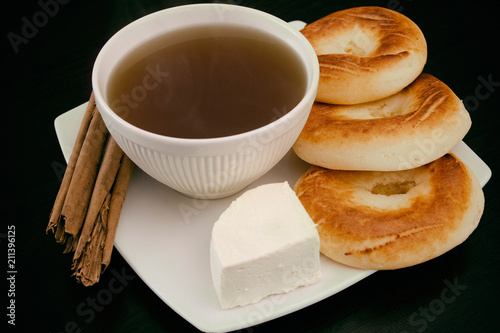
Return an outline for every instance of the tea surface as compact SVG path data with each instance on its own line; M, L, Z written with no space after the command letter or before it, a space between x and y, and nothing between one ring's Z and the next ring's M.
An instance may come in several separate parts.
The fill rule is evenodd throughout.
M304 65L291 47L271 35L238 27L222 26L202 26L169 33L150 40L126 56L113 71L107 91L108 103L115 112L128 122L147 131L172 137L187 138L210 138L227 136L249 131L265 125L284 115L296 106L304 96L307 82Z

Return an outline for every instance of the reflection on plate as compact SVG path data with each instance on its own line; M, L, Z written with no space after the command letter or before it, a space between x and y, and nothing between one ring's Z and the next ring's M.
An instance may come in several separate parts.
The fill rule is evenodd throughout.
M212 226L219 216L240 193L228 198L213 200L193 199L180 194L156 181L136 167L129 186L115 240L115 247L146 284L169 306L199 330L209 332L223 332L246 328L288 314L317 302L342 290L367 277L376 271L357 269L338 264L322 256L321 261L323 275L321 281L310 286L299 288L287 294L270 296L254 304L227 310L222 310L212 284L209 257L209 245ZM87 103L85 103L58 117L55 121L56 131L66 162L69 158ZM291 187L309 166L290 151L277 166L251 185L247 189L266 183L288 181ZM490 168L462 141L453 151L460 158L473 170L483 187L491 176Z

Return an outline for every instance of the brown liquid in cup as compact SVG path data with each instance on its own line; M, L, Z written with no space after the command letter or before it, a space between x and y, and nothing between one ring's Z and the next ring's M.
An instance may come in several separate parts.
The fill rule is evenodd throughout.
M210 25L190 28L172 32L151 39L123 58L113 71L108 85L107 100L114 112L133 125L153 133L180 138L210 138L227 136L250 131L270 123L293 109L305 95L307 82L306 71L301 59L291 47L275 37L260 31L225 25Z

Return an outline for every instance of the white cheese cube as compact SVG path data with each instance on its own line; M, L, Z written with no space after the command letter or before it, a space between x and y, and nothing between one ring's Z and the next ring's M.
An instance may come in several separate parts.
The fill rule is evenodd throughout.
M210 249L211 271L215 289L223 309L254 303L269 295L288 292L296 288L317 282L321 276L319 257L319 237L316 226L287 182L263 185L248 191L232 202L213 227Z

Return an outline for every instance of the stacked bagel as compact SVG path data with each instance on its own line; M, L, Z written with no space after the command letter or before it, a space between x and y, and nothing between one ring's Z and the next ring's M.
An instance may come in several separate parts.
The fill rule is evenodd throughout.
M320 236L322 253L335 261L363 269L395 269L411 266L435 258L464 241L477 226L484 208L484 197L481 186L472 171L450 151L467 134L472 122L462 102L448 86L430 74L422 73L427 59L427 47L423 33L415 23L400 13L380 7L358 7L335 12L305 26L301 31L314 47L320 63L320 78L317 97L305 126L293 147L295 154L313 166L296 182L295 192L316 224Z

